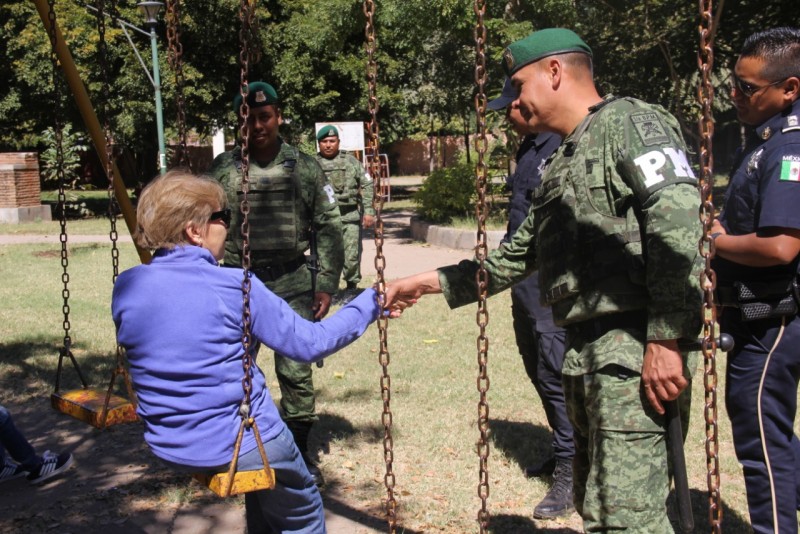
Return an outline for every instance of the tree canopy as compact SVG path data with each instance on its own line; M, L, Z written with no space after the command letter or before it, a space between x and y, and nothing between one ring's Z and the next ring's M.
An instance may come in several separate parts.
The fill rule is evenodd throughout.
M664 105L680 119L687 137L693 136L699 107L694 103L697 78L698 9L693 2L609 0L510 0L486 3L488 87L494 97L504 83L499 61L504 46L537 28L553 26L572 27L594 50L596 78L601 91L633 96ZM379 99L382 143L435 132L461 134L474 128L474 31L476 20L472 2L465 0L375 0ZM257 5L258 39L261 60L251 67L250 80L263 79L275 85L283 100L284 134L297 143L311 138L314 121L368 120L362 2L354 0L267 0ZM5 0L0 7L0 74L7 83L0 85L0 150L34 150L42 147L43 133L53 122L53 90L48 37L31 0ZM239 83L239 0L194 0L181 3L181 14L186 113L189 128L202 138L218 127L235 125L231 102ZM106 33L111 90L107 108L117 142L136 153L154 153L156 141L153 89L120 27L108 19ZM791 0L717 2L719 27L714 39L717 124L735 121L727 94L728 74L743 39L757 29L779 25L798 25L798 11ZM102 66L97 56L98 37L94 13L83 4L69 0L55 0L58 21L95 106L101 101ZM175 135L176 100L175 77L168 63L166 33L163 21L157 29L165 120L168 138ZM141 28L143 20L132 0L116 0L115 7L119 17ZM65 94L64 119L79 129L84 128L69 94ZM134 31L131 36L149 69L149 41Z

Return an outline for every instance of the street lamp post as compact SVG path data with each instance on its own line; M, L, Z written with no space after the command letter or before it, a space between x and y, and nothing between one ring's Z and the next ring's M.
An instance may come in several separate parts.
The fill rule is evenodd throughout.
M159 66L157 48L157 39L155 30L158 22L157 17L164 3L156 1L144 1L137 4L144 15L145 19L145 26L149 29L152 53L153 81L155 97L157 128L159 151L158 157L160 174L166 173L166 153L162 104L160 78Z

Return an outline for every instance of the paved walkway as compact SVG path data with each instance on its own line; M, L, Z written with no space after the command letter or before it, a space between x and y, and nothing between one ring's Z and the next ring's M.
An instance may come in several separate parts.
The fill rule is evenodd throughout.
M94 499L96 514L87 519L83 534L112 531L118 534L164 533L244 532L244 514L241 506L212 498L193 499L191 503L140 510L126 510L128 516L120 520L109 512L109 507L122 508L128 494L135 491L137 481L152 458L141 441L140 426L126 425L103 432L87 430L84 424L56 413L49 407L49 399L32 399L24 404L9 403L18 426L24 428L37 450L57 446L64 447L76 454L76 465L67 476L41 488L33 488L22 479L0 485L0 525L4 516L14 518L14 530L21 532L37 532L26 527L25 517L35 525L45 524L45 530L64 532L57 519L59 509L66 515L77 500ZM390 280L472 257L472 250L458 250L412 241L408 213L388 214L384 221L385 242L382 248L386 260L385 279ZM387 528L384 520L363 513L349 506L334 490L323 491L326 513L326 521L329 534L369 534L385 532ZM59 235L0 235L0 245L35 243L59 243ZM374 276L375 244L370 233L364 240L362 271L366 282ZM68 243L107 242L107 236L70 235ZM130 235L120 235L120 242L130 242ZM134 447L126 446L124 442L135 443Z

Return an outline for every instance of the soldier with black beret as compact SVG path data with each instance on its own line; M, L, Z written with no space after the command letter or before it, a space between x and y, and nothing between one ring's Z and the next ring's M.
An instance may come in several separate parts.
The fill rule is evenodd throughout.
M341 218L333 189L314 157L301 152L281 139L278 128L283 121L278 94L272 85L258 81L249 83L247 95L249 138L249 229L252 271L269 289L288 302L295 311L306 319L322 319L329 310L333 293L337 292L343 257ZM324 483L321 471L308 454L308 439L313 423L317 420L311 365L296 362L276 353L275 368L280 387L282 415L293 436L311 474L318 486ZM241 146L220 154L213 162L209 174L221 182L226 192L229 206L238 206L241 200L242 162ZM235 208L225 248L224 264L240 267L242 255L241 214ZM311 248L311 239L316 239L318 265L310 265L306 252ZM238 92L233 100L233 111L239 116L242 98ZM316 288L312 293L312 269L317 269Z
M361 278L360 266L362 250L362 228L371 228L374 222L374 210L372 206L373 192L373 182L370 175L355 157L340 150L340 139L338 129L332 125L326 125L316 132L320 150L316 157L334 189L342 220L344 251L344 266L343 277L347 287L339 300L342 305L348 303L357 293L357 288Z

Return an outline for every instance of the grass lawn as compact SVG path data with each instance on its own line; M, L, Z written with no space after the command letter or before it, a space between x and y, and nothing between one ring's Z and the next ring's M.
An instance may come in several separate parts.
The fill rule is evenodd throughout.
M441 296L425 298L401 319L389 322L392 430L399 531L459 533L476 531L478 464L476 449L478 404L475 306L450 311ZM551 439L543 410L517 354L511 323L510 298L507 292L489 300L490 451L489 467L491 532L512 534L534 532L568 533L581 531L577 515L556 521L532 521L532 508L548 490L548 481L525 479L523 468L550 453ZM362 339L332 357L315 374L320 419L312 436L312 447L320 449L320 462L332 493L352 507L381 517L385 473L377 327L372 326ZM0 386L3 402L22 404L32 398L46 398L52 390L57 355L63 339L63 287L59 245L0 245L0 302ZM114 331L110 315L111 271L110 244L106 243L69 244L70 319L73 350L91 384L105 384L113 365ZM723 399L725 354L718 354L719 376L717 388L724 533L750 533L740 467L735 459ZM701 362L693 386L692 424L686 440L686 453L697 531L708 530L703 375ZM204 499L192 481L176 476L167 487L145 474L139 483L150 488L150 494L120 497L119 508L156 510L166 502ZM69 220L70 234L108 235L107 219ZM59 222L0 226L0 233L58 234ZM270 351L262 350L258 359L274 396L279 395ZM139 263L132 245L120 246L120 266L123 270ZM408 199L400 195L385 210L409 209ZM69 367L64 371L65 388L78 386L74 373ZM363 285L373 283L367 275Z

